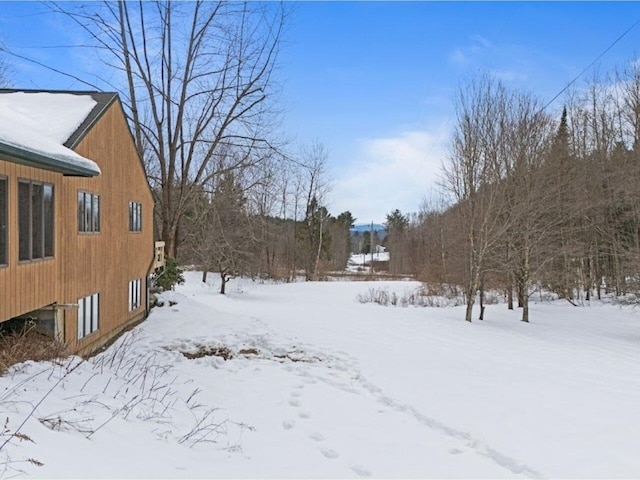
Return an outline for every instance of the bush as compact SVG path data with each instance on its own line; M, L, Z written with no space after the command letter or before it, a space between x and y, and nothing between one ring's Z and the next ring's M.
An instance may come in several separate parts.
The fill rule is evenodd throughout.
M464 304L463 297L451 294L443 295L434 295L431 289L427 286L424 286L410 291L405 291L402 296L398 296L395 292L391 292L386 288L371 288L365 293L357 294L357 300L361 303L374 303L384 306L388 305L405 307L411 306L424 307L445 307L456 306Z
M152 279L153 283L164 290L172 290L176 284L182 284L185 282L182 269L179 266L176 259L167 256L165 266L157 268Z
M4 333L0 333L0 375L4 374L10 366L30 360L35 361L47 361L59 359L65 357L65 349L64 345L47 335L37 331L34 325L25 323L24 327L13 332Z

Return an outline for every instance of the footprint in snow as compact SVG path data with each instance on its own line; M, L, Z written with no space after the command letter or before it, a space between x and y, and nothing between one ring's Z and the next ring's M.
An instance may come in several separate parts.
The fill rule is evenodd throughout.
M298 413L298 417L304 419L309 419L311 415L308 412L302 411Z
M302 396L302 392L296 391L292 391L290 394L291 397L300 397Z
M463 450L457 448L453 448L449 450L449 453L453 455L458 455L464 453Z
M334 450L327 448L322 448L324 449L320 449L321 454L326 458L329 459L335 459L339 457L339 453Z
M295 422L294 420L293 420L288 421L286 420L282 422L282 425L285 430L290 430L294 428L295 426Z
M371 477L372 473L368 470L362 467L355 465L354 466L350 466L350 469L359 476L362 477Z
M314 432L309 435L309 438L315 441L322 441L324 440L324 436L320 433L318 432Z
M289 400L288 404L294 407L299 407L300 405L300 401L294 398L294 399Z

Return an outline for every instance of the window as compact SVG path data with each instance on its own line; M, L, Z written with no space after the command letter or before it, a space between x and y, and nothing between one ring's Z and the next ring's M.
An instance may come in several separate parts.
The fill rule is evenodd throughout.
M141 303L141 279L137 279L129 282L129 310L130 312L140 307Z
M78 232L96 233L100 232L100 198L98 195L80 191L78 193Z
M98 293L78 299L78 333L77 338L80 339L98 330L99 326L99 295Z
M18 221L19 233L19 261L26 261L54 256L54 194L53 185L26 181L19 181L18 188L18 199L19 217Z
M8 224L8 198L7 177L0 177L0 265L4 265L8 264Z
M141 223L142 223L141 214L141 209L142 205L138 202L129 202L129 230L133 232L141 232L142 228Z

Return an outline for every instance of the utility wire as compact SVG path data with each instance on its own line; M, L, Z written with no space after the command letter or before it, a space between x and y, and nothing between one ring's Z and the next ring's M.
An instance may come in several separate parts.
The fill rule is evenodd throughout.
M541 108L540 112L543 111L559 97L585 73L607 53L634 28L640 23L640 18L639 18L599 55L586 67L564 87L548 102Z
M65 72L45 64L41 62L25 56L18 54L0 46L0 52L23 60L32 63L61 75L67 76L98 91L102 91L102 89L93 84L86 81L75 75L71 74Z

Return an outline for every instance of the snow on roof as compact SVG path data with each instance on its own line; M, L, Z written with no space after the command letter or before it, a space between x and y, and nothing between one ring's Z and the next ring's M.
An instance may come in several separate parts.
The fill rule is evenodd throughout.
M11 92L0 94L0 142L23 151L51 159L71 168L80 168L100 175L100 170L97 164L63 145L91 112L97 103L90 94L53 93L45 92Z

